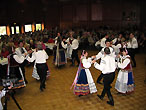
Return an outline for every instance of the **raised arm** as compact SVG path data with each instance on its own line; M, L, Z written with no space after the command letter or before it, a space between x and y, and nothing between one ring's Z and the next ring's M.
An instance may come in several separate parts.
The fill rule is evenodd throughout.
M16 62L20 63L20 64L24 62L25 58L26 57L22 56L14 55L13 57L16 61Z
M104 68L106 63L104 60L101 60L100 64L99 65L96 61L94 64L94 67L99 70L102 71L103 71Z

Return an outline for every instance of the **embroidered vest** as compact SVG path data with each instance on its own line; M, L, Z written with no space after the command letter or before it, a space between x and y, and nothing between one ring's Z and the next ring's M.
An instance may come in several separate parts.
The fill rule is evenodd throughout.
M124 69L121 69L127 71L129 72L132 71L132 67L130 62ZM127 57L130 61L131 63L131 58L129 57ZM122 63L123 63L125 59L122 59Z

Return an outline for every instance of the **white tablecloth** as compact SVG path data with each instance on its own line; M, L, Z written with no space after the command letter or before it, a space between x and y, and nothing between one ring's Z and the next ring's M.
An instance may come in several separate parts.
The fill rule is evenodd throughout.
M1 59L0 57L0 63L1 65L5 65L8 64L8 59L6 58Z
M45 43L46 48L48 48L52 50L53 50L53 48L55 44L56 43Z

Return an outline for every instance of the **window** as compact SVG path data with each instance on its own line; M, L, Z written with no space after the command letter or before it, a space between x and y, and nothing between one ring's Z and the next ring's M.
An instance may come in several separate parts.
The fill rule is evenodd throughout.
M0 26L0 35L6 35L7 34L6 31L6 26Z
M32 31L32 27L31 24L27 24L29 25L25 25L25 32L31 32Z
M14 27L11 27L11 33L14 34Z
M16 26L16 34L20 33L19 26Z
M41 24L36 24L36 31L42 30L41 29Z

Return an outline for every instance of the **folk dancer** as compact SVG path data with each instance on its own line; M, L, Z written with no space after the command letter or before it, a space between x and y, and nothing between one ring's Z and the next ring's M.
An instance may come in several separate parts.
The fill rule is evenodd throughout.
M20 64L24 62L24 61L27 57L27 54L29 54L29 52L27 53L25 53L21 56L19 56L15 50L15 48L14 50L12 46L12 49L9 49L9 53L10 53L8 56L8 64L7 77L10 79L15 79L13 80L12 81L13 85L13 89L25 87L26 86L26 82L25 82L23 74L21 69Z
M32 77L37 80L40 80L40 78L37 72L37 68L36 68L36 62L34 62L34 67L33 67ZM47 74L46 74L46 78L48 78L50 76L50 70L47 64L47 67L48 67ZM39 44L42 45L42 49L45 50L44 46L42 45L42 42L39 42L37 44ZM32 51L36 52L37 48L32 50ZM47 52L46 52L47 53ZM48 55L48 54L47 54ZM30 56L31 57L31 56Z
M27 51L24 47L23 48L24 44L23 40L20 40L18 43L19 47L15 49L17 50L14 51L16 51L18 56L20 57L24 55L24 54L28 52ZM25 61L21 63L20 66L21 69L24 77L25 82L27 85L28 82L25 75L25 66L27 62L27 60L23 60Z
M53 61L56 66L59 67L66 64L67 63L64 47L63 49L62 40L59 32L58 35L55 39L56 39L55 42L54 53L54 57Z
M46 79L46 77L48 69L46 62L47 58L48 60L48 55L47 54L43 49L42 45L40 44L38 44L37 47L37 51L32 53L32 57L31 58L29 57L26 59L30 62L33 62L35 60L37 72L40 78L40 91L42 92L46 87L45 83Z
M138 47L138 45L137 40L134 36L132 32L130 35L130 40L127 44L128 52L131 58L133 65L131 66L136 67L136 63L135 58L136 50Z
M122 50L121 48L122 56L119 56L120 61L118 61L118 68L119 68L121 69L118 74L115 86L115 88L119 93L126 94L132 93L134 90L134 81L132 69L130 57L128 54L127 50L124 48Z
M106 40L109 39L109 35L107 34L104 35L106 36L102 38L100 44L101 48L106 47Z
M114 81L115 75L116 64L115 59L114 57L110 55L110 50L107 46L104 50L104 57L101 58L101 61L99 65L96 61L97 60L93 60L92 63L94 63L94 66L95 68L100 70L101 72L102 70L103 76L103 81L104 87L102 92L101 95L96 95L102 100L104 98L105 94L107 94L109 101L107 101L107 103L113 106L114 106L114 101L110 90L111 88L111 83Z
M72 59L72 64L69 66L75 66L75 60L76 60L78 64L76 65L79 66L80 62L78 55L78 51L79 43L77 39L77 36L75 35L73 35L73 39L72 37L73 41L68 43L69 44L71 45L72 51L72 57L71 55Z
M72 50L71 45L70 45L68 44L66 48L67 48L66 53L66 58L71 59L72 54ZM71 34L71 38L70 36L67 40L65 40L66 43L70 42L70 44L72 44L73 38Z
M86 95L90 93L93 94L91 93L96 93L97 91L95 84L89 69L91 66L91 60L92 62L91 58L89 58L87 59L88 54L87 52L83 50L80 61L80 65L79 65L77 73L74 81L72 87L74 86L74 94L79 96Z
M108 38L105 42L107 48L108 47L110 50L110 54L111 56L115 56L115 53L113 48L109 46L111 46L110 42L112 41L109 39ZM95 60L101 59L104 55L104 51L105 47L103 47L99 53L95 56L93 56L91 57L97 59ZM103 75L103 73L101 73L97 79L97 81L96 82L100 84L102 84L101 79L102 81Z

